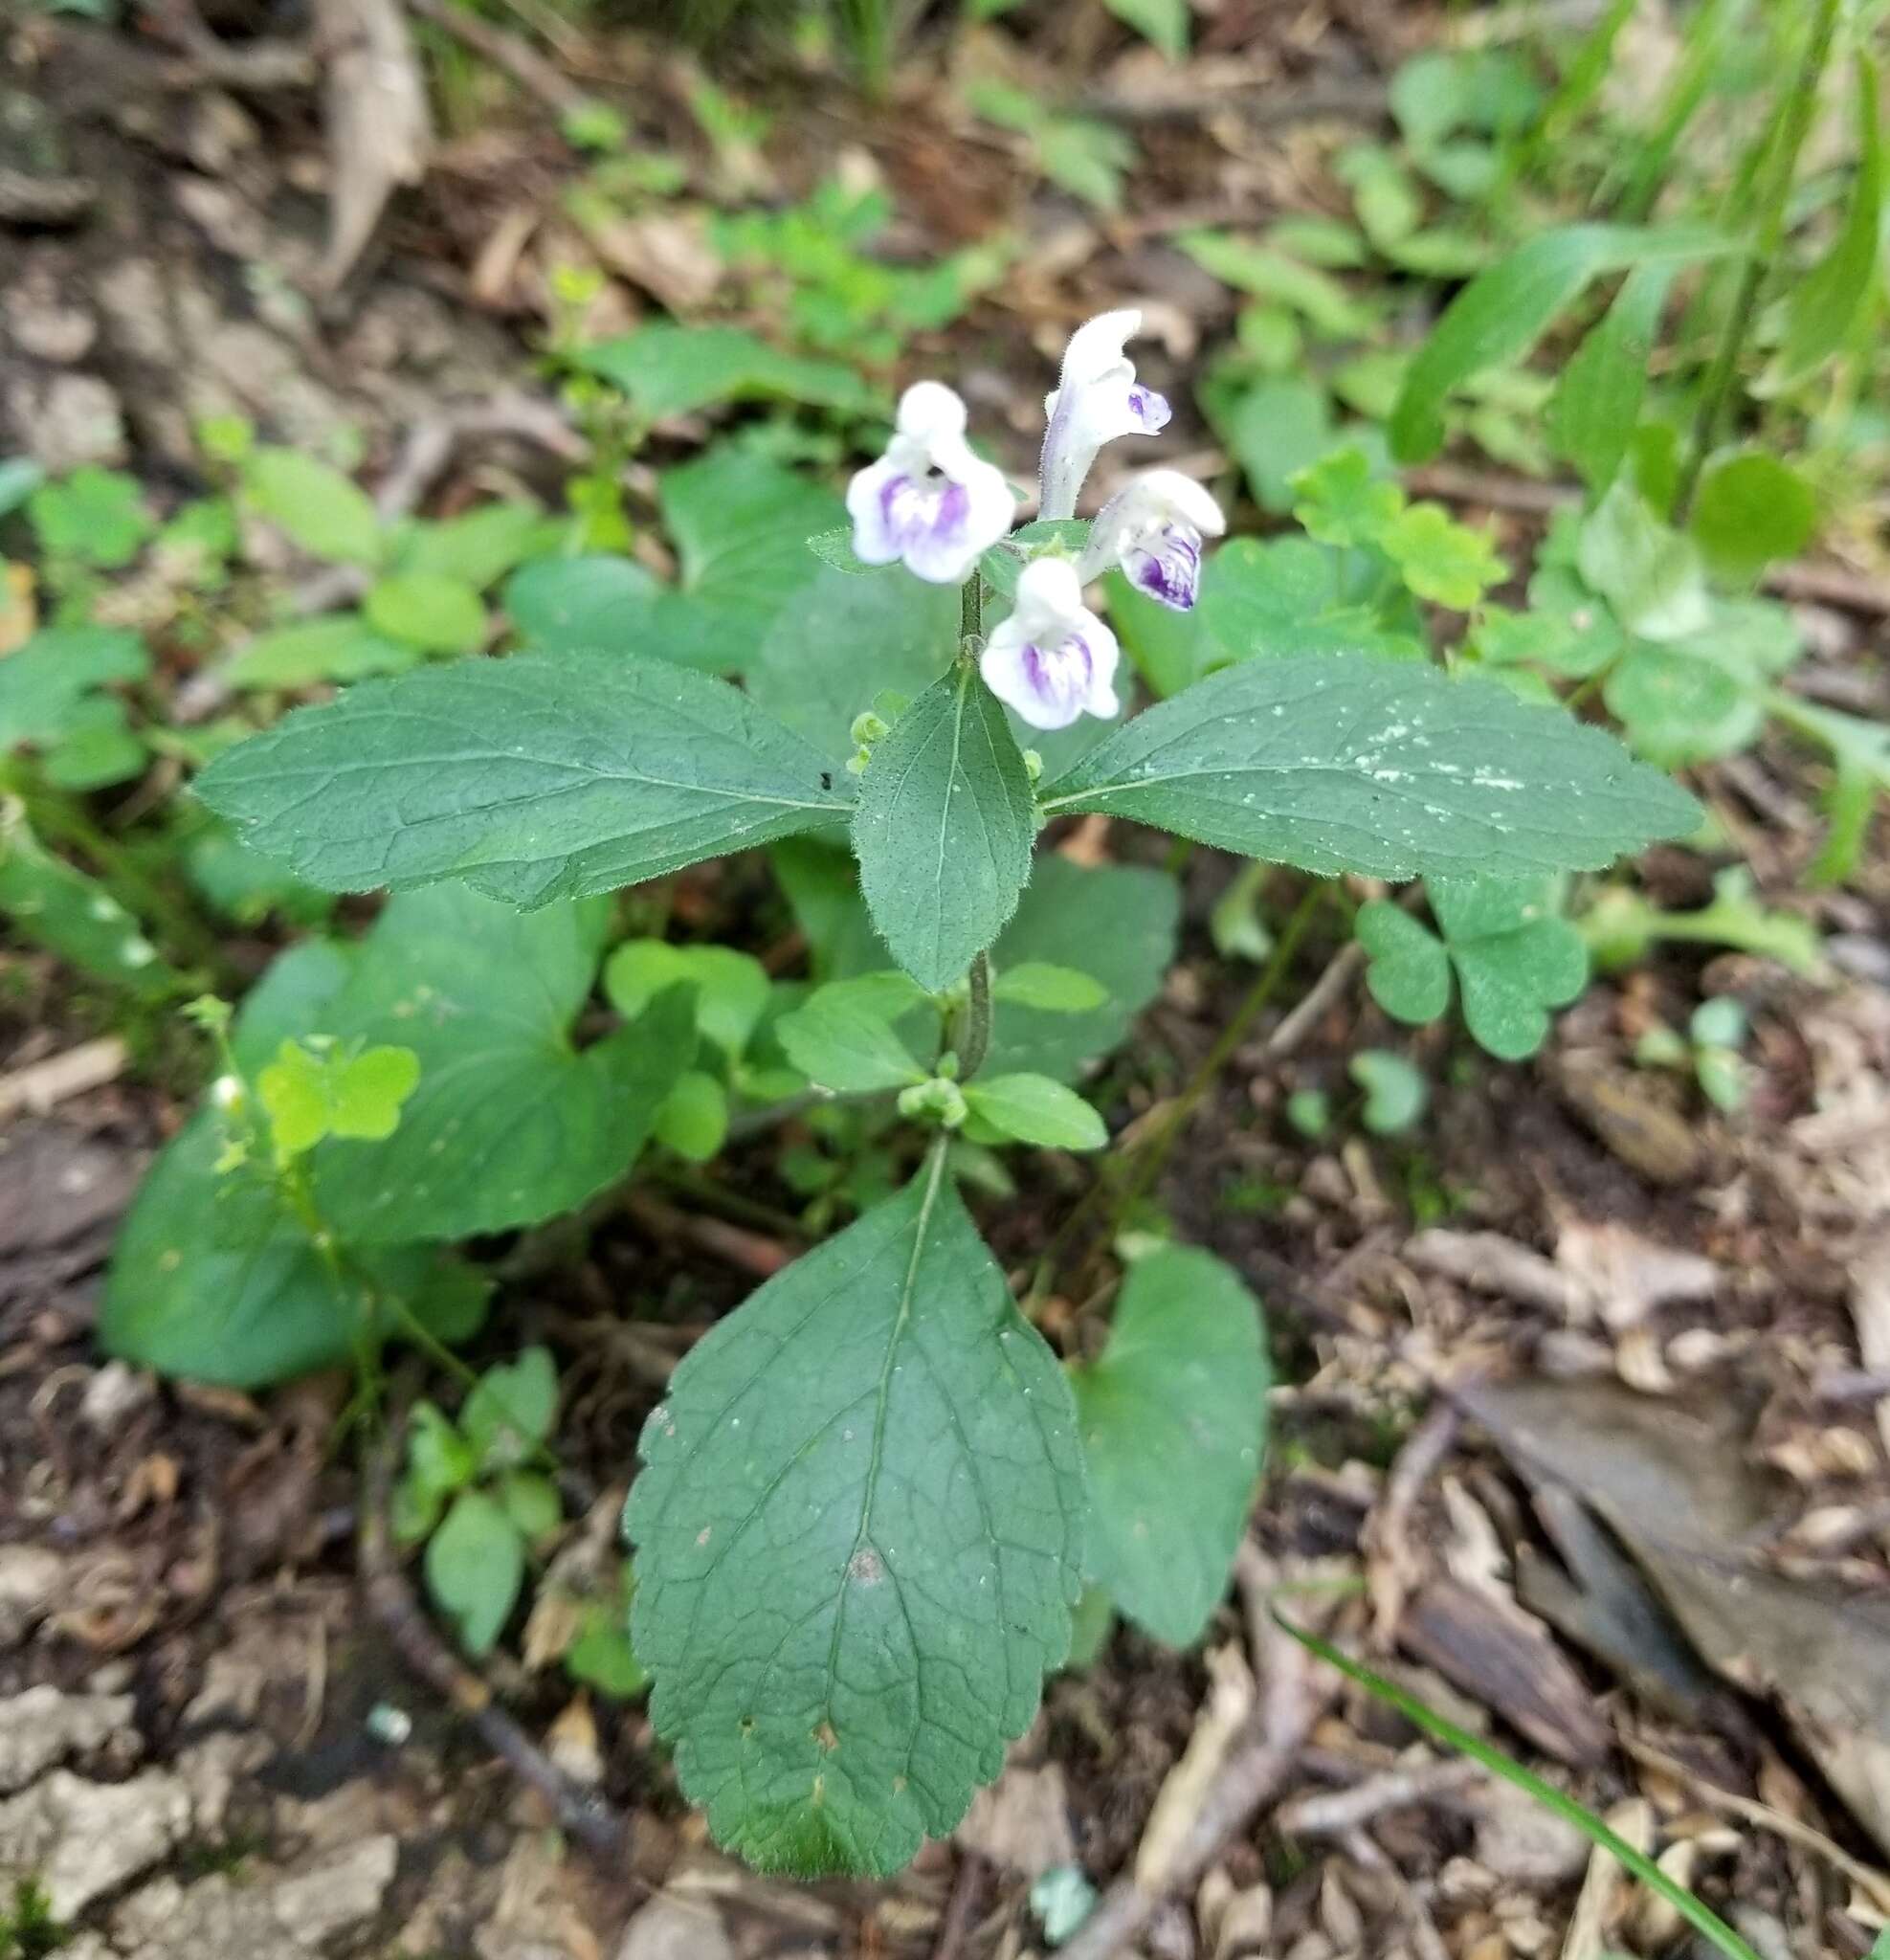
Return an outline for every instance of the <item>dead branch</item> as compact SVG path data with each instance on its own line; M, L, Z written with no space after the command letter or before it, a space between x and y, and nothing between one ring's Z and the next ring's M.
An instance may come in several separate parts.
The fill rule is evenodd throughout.
M1424 1803L1442 1795L1456 1794L1487 1774L1475 1761L1454 1759L1384 1772L1343 1791L1302 1796L1282 1807L1276 1817L1279 1828L1289 1835L1345 1837L1388 1811Z
M1278 1584L1279 1572L1251 1547L1243 1547L1236 1568L1256 1646L1256 1670L1262 1680L1261 1703L1236 1740L1166 1865L1159 1889L1145 1888L1133 1875L1116 1881L1062 1953L1064 1960L1109 1960L1131 1946L1168 1895L1192 1888L1228 1841L1247 1829L1256 1815L1279 1796L1295 1768L1301 1746L1338 1690L1340 1679L1281 1630L1260 1604Z
M562 119L590 100L584 90L519 36L490 23L451 0L406 0L413 12L453 35L476 55L505 73Z
M23 1112L44 1114L63 1101L114 1081L125 1067L129 1053L122 1039L115 1036L92 1039L0 1077L0 1123Z
M433 136L426 92L399 0L314 0L318 42L330 51L326 121L331 171L329 245L322 275L322 289L331 299L343 287L369 241L395 189L418 184L424 176Z

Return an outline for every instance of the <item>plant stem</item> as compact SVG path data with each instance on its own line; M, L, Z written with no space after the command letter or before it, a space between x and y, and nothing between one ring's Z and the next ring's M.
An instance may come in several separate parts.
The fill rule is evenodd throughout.
M981 571L975 568L961 589L961 653L968 657L974 657L983 635L983 581Z
M1834 40L1841 0L1819 0L1819 9L1786 99L1786 109L1771 155L1759 225L1716 353L1703 384L1687 459L1673 507L1676 523L1685 523L1707 457L1715 440L1736 377L1740 357L1755 317L1764 283L1783 247L1798 158L1815 112L1820 81Z
M1107 1202L1111 1235L1125 1209L1147 1191L1198 1105L1277 992L1319 907L1335 890L1326 880L1316 880L1305 892L1281 932L1261 973L1171 1104L1162 1125L1132 1150L1113 1161L1065 1222L1040 1262L1031 1293L1037 1298L1047 1291L1057 1267L1101 1206Z
M971 962L968 977L969 985L963 1036L959 1044L959 1080L967 1080L978 1072L988 1057L993 1022L990 966L988 952L980 951Z

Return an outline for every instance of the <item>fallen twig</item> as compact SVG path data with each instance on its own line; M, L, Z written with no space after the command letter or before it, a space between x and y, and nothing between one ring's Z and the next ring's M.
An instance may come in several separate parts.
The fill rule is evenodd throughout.
M406 0L411 11L451 34L481 58L499 67L562 119L590 100L584 90L519 36L494 25L450 0Z
M1386 1812L1426 1802L1437 1796L1457 1793L1470 1785L1483 1780L1486 1772L1473 1761L1455 1759L1387 1771L1343 1791L1304 1795L1280 1808L1276 1820L1280 1832L1301 1836L1346 1836Z
M1457 1411L1448 1403L1439 1403L1403 1444L1387 1481L1383 1503L1366 1527L1365 1545L1367 1560L1367 1591L1372 1602L1373 1640L1380 1648L1390 1645L1412 1587L1416 1563L1407 1539L1411 1516L1423 1488L1454 1444L1462 1420Z
M331 178L329 243L321 277L323 291L332 298L344 286L373 234L395 189L419 184L425 173L433 134L427 98L400 0L315 0L316 35L329 51L326 119Z
M125 1043L115 1035L87 1041L0 1077L0 1123L21 1113L44 1114L63 1101L111 1082L122 1072L129 1055Z
M616 1864L627 1850L630 1823L604 1798L580 1787L563 1772L495 1701L489 1684L451 1652L415 1601L392 1548L389 1514L395 1461L405 1422L394 1421L367 1456L357 1542L360 1577L368 1609L404 1664L467 1720L488 1748L551 1804L561 1827L603 1860Z
M963 1948L989 1882L990 1869L988 1860L980 1853L963 1850L932 1954L932 1960L956 1960Z
M1064 1960L1108 1960L1131 1945L1168 1895L1192 1887L1226 1844L1280 1793L1292 1772L1304 1741L1337 1691L1340 1682L1279 1627L1258 1602L1278 1586L1279 1572L1251 1547L1243 1547L1235 1575L1248 1603L1256 1671L1262 1682L1260 1704L1234 1744L1168 1860L1159 1888L1145 1888L1133 1875L1115 1882L1075 1937L1061 1950Z

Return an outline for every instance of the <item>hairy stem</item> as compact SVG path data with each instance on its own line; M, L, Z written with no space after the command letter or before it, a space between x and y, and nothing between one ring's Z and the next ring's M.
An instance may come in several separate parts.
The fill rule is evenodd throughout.
M1820 81L1834 40L1841 0L1821 0L1797 70L1790 82L1762 195L1759 224L1715 355L1703 384L1687 457L1675 501L1675 522L1685 523L1704 465L1716 439L1737 374L1740 358L1755 318L1765 280L1779 256L1788 227L1790 197L1798 158L1815 112Z
M958 1049L960 1081L967 1080L979 1071L989 1053L993 1021L990 963L987 952L981 951L973 958L968 976L969 988L961 1040Z

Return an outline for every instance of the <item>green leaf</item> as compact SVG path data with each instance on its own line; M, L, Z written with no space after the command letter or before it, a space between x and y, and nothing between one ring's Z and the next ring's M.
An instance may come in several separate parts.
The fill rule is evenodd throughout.
M450 519L413 523L397 537L393 555L395 571L404 574L425 574L449 579L481 593L528 559L555 549L566 526L529 502L492 501Z
M372 502L357 485L331 466L295 451L265 446L253 452L243 467L243 492L252 508L277 525L300 548L318 558L370 567L379 564L383 551L382 524Z
M777 1036L790 1062L817 1086L840 1094L868 1094L905 1086L923 1080L925 1076L883 1014L851 990L856 983L840 982L817 990L803 1006L782 1016L774 1025Z
M602 553L539 559L516 570L504 589L503 605L523 648L555 653L577 649L631 650L661 587L644 568L625 558Z
M1588 587L1607 599L1621 625L1631 634L1651 640L1676 640L1700 631L1710 621L1710 604L1699 553L1693 543L1657 519L1634 484L1618 480L1581 526L1577 565Z
M1567 1006L1581 995L1589 977L1588 949L1578 930L1559 915L1553 893L1543 880L1479 879L1427 884L1427 894L1444 932L1461 993L1465 1023L1481 1048L1501 1059L1519 1060L1538 1052L1549 1031L1548 1010Z
M650 1711L657 1732L674 1746L678 1779L719 1841L766 1870L887 1876L954 1825L1037 1710L1043 1675L1066 1656L1080 1578L1086 1497L1074 1409L1062 1374L1041 1338L1018 1313L935 1153L915 1182L771 1281L691 1350L645 1429L625 1524L637 1551L633 1643L656 1681Z
M705 1163L715 1158L727 1139L729 1124L728 1095L718 1078L699 1069L683 1071L656 1114L655 1134L657 1141L692 1163Z
M461 1491L428 1544L423 1565L430 1595L455 1624L461 1646L476 1658L491 1651L518 1599L524 1573L524 1546L518 1526L500 1504L480 1491Z
M1354 923L1355 938L1367 955L1367 986L1376 1003L1395 1019L1412 1026L1438 1019L1449 1008L1452 991L1450 958L1442 943L1424 925L1393 902L1377 900L1361 906Z
M1689 523L1690 533L1714 569L1730 582L1754 580L1769 562L1795 558L1816 534L1818 502L1811 486L1799 472L1762 449L1752 448L1714 458L1701 475Z
M746 670L746 684L751 700L839 765L856 751L849 731L856 717L888 690L917 699L945 672L958 640L958 592L916 579L899 568L886 579L866 579L823 567L796 603L784 608L761 638Z
M1368 339L1376 329L1376 316L1328 274L1300 261L1273 246L1225 233L1193 230L1177 235L1176 244L1205 270L1227 285L1279 304L1301 316L1320 336L1339 341Z
M136 918L102 884L47 851L31 830L18 805L0 797L0 914L16 939L43 947L82 973L126 991L133 998L154 1002L190 991L186 978L161 957Z
M766 968L750 955L716 945L677 946L660 940L634 940L617 947L607 962L604 974L605 992L625 1019L636 1019L664 990L680 985L696 990L696 1025L704 1037L715 1043L731 1061L741 1058L767 1007L770 985Z
M1224 1593L1261 1464L1271 1381L1258 1303L1227 1265L1202 1251L1171 1247L1151 1252L1132 1265L1115 1310L1106 1348L1095 1364L1071 1370L1093 1501L1088 1575L1105 1589L1123 1614L1158 1640L1181 1647L1196 1642Z
M356 1050L329 1045L319 1051L289 1039L281 1045L276 1061L257 1076L257 1093L270 1116L273 1135L279 1149L290 1155L302 1155L327 1137L384 1142L398 1126L401 1107L418 1084L420 1063L411 1048L386 1045Z
M364 1329L376 1340L389 1329L389 1296L396 1296L442 1339L462 1339L476 1329L483 1308L487 1282L429 1246L355 1249L342 1270L313 1245L300 1223L251 1176L216 1172L223 1138L213 1118L202 1113L157 1158L140 1189L115 1248L100 1312L100 1338L106 1351L135 1364L184 1377L249 1390L349 1359Z
M930 991L942 991L961 978L975 954L989 947L1012 913L1029 876L1036 823L1031 778L1000 707L967 663L959 663L906 711L877 746L863 780L853 827L862 889L876 925L900 965Z
M1563 370L1548 408L1548 434L1555 451L1573 465L1593 501L1601 498L1619 472L1639 419L1650 358L1675 268L1658 262L1631 272L1603 318L1591 328Z
M1607 224L1580 224L1553 229L1535 237L1472 280L1453 301L1408 370L1389 427L1393 452L1401 462L1420 462L1434 454L1444 440L1443 405L1450 392L1484 370L1520 360L1595 277L1642 265L1685 262L1727 251L1725 239L1704 228L1649 230Z
M1456 522L1439 504L1425 502L1405 509L1383 531L1377 542L1397 567L1408 589L1418 597L1459 612L1468 612L1479 603L1485 591L1507 577L1507 568L1486 532Z
M1082 1097L1050 1078L1029 1072L984 1078L965 1085L964 1096L972 1113L1009 1138L1047 1147L1085 1150L1104 1147L1109 1138L1103 1119Z
M37 461L26 457L0 457L0 516L8 515L24 503L31 494L46 480L44 469Z
M1337 448L1348 446L1345 435L1333 426L1328 401L1322 390L1298 377L1271 377L1261 380L1215 411L1217 430L1239 463L1256 502L1271 514L1288 513L1295 502L1294 482L1304 470L1315 466ZM1225 546L1209 561L1210 569L1225 553Z
M1341 548L1377 543L1404 509L1404 494L1396 484L1374 475L1368 458L1361 449L1350 446L1334 452L1294 478L1292 486L1300 500L1292 515L1315 541Z
M1526 705L1484 680L1452 681L1427 666L1340 654L1251 660L1214 675L1128 723L1044 793L1043 815L1098 810L1240 853L1323 873L1353 871L1385 878L1598 868L1655 837L1690 834L1700 820L1694 801L1599 730L1577 724L1561 709Z
M39 483L25 499L28 519L42 551L51 559L70 559L106 570L129 565L156 527L134 477L86 463L60 479Z
M499 1497L510 1520L528 1546L550 1536L563 1524L563 1503L555 1482L540 1473L513 1472L500 1480Z
M858 558L853 547L854 526L849 523L811 536L807 540L808 548L826 564L852 576L873 577L893 572L898 568L884 564L870 564Z
M536 1345L522 1351L515 1361L487 1368L461 1409L458 1427L475 1453L480 1472L509 1469L529 1460L553 1431L559 1392L555 1363L548 1349Z
M1381 1050L1364 1050L1351 1058L1347 1072L1367 1095L1361 1120L1373 1134L1390 1135L1409 1128L1420 1119L1429 1102L1429 1087L1422 1074L1401 1057Z
M683 991L665 995L637 1022L578 1052L569 1032L590 993L609 911L599 902L523 914L456 885L396 897L366 941L348 977L320 1014L321 1029L352 1043L399 1045L418 1058L419 1082L402 1107L399 1127L379 1146L323 1145L310 1160L317 1209L345 1237L357 1245L417 1238L450 1239L528 1224L576 1206L629 1171L677 1078L693 1058L693 1006Z
M302 710L222 755L197 779L196 791L257 848L325 890L407 887L456 877L516 905L611 890L712 857L811 828L846 811L844 792L823 786L823 758L724 684L657 661L575 653L465 661L360 685L332 704Z
M989 595L1013 602L1023 567L1036 557L1051 555L1079 558L1092 529L1090 519L1068 519L1064 520L1036 520L1016 528L1002 542L986 552L980 562L980 571Z
M1190 40L1190 17L1188 0L1104 0L1111 11L1154 46L1171 61L1180 61L1187 54Z
M1083 1013L1103 1006L1108 997L1107 989L1091 974L1078 969L1041 962L1028 962L999 972L991 989L996 1001L1055 1013Z
M878 392L847 363L787 353L741 328L730 326L697 327L657 322L580 351L578 364L620 390L642 415L654 421L741 399L774 399L857 415L872 415L882 407Z
M384 577L369 589L363 603L367 623L379 634L429 653L462 654L476 652L484 642L487 627L485 608L475 588L445 574L422 571L402 571Z
M625 1701L644 1693L650 1678L631 1644L627 1630L628 1601L614 1592L604 1600L592 1603L584 1610L579 1635L563 1657L566 1670L575 1680L589 1683L606 1696Z
M405 671L419 662L420 649L411 643L389 638L371 628L362 614L344 612L266 631L245 644L228 664L227 677L233 685L246 688L295 689L320 682L345 681Z
M1874 290L1879 254L1885 169L1879 106L1879 91L1877 65L1860 45L1856 59L1858 160L1842 226L1825 257L1806 276L1794 281L1788 298L1784 340L1755 391L1763 395L1781 395L1805 382L1844 346Z
M0 754L24 748L53 751L101 724L127 733L122 704L98 692L109 682L141 680L150 674L150 657L137 635L112 629L83 627L39 631L0 660ZM143 749L138 746L132 771L142 765Z

